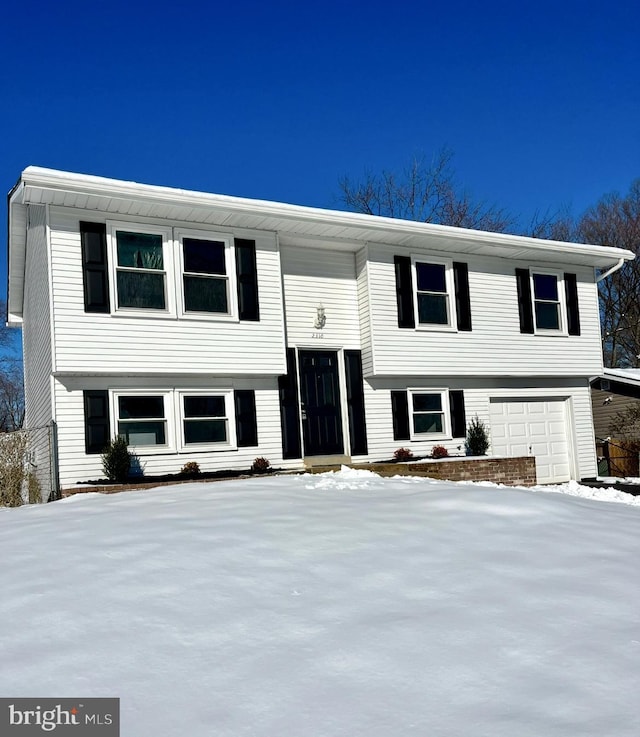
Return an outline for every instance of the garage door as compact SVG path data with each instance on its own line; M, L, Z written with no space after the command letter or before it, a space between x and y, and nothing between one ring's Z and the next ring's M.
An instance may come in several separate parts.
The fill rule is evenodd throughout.
M517 456L534 455L536 459L537 478L539 483L548 483L568 481L571 477L570 466L570 447L567 425L565 399L492 399L490 403L491 413L491 424L492 452L496 455Z

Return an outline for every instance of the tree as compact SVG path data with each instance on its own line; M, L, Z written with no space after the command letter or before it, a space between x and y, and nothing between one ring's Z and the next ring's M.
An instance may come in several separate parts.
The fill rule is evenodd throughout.
M0 372L0 432L9 432L21 428L24 420L24 396L21 365L6 360Z
M625 197L615 193L604 196L598 203L587 210L577 223L577 241L618 247L630 250L636 254L636 260L625 263L622 268L600 282L600 306L605 367L636 367L640 365L640 235L640 178L633 183Z
M514 224L514 218L503 209L472 198L468 192L458 186L452 164L453 152L443 147L428 164L424 158L416 159L400 174L384 170L381 174L366 173L361 181L355 181L345 176L339 180L341 202L351 210L367 214L499 232L503 232Z
M6 325L6 306L4 300L0 300L0 431L5 432L21 428L24 418L24 397L21 362L15 355L15 350L12 343L13 337Z

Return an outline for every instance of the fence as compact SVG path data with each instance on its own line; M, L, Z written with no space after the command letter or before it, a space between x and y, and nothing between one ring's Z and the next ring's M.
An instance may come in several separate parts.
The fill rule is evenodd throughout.
M636 477L640 476L639 463L639 455L637 447L637 443L629 444L622 440L610 439L597 441L598 469L598 476L626 477Z
M0 500L9 505L15 506L21 503L43 501L52 501L60 498L60 487L58 475L57 428L55 421L51 421L47 426L24 429L0 435Z

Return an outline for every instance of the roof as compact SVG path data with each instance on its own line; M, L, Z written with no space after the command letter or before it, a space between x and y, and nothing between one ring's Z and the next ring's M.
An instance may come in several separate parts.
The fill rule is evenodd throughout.
M228 228L242 228L278 232L281 243L299 243L308 240L337 249L355 251L367 242L407 247L425 247L437 251L475 254L536 262L572 264L608 269L621 261L635 258L633 252L606 246L568 243L355 213L143 184L30 166L24 170L19 181L9 195L9 267L8 308L10 321L19 322L21 317L26 238L26 205L45 204L92 210L119 218L148 217Z
M602 374L597 378L606 379L612 381L616 381L627 384L631 384L640 386L640 368L615 369L605 368Z

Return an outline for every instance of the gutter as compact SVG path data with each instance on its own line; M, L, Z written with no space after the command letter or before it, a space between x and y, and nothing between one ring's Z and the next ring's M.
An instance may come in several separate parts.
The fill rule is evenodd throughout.
M612 267L608 270L595 279L597 284L602 281L606 278L620 269L623 265L625 261L625 258L620 258L618 262Z

